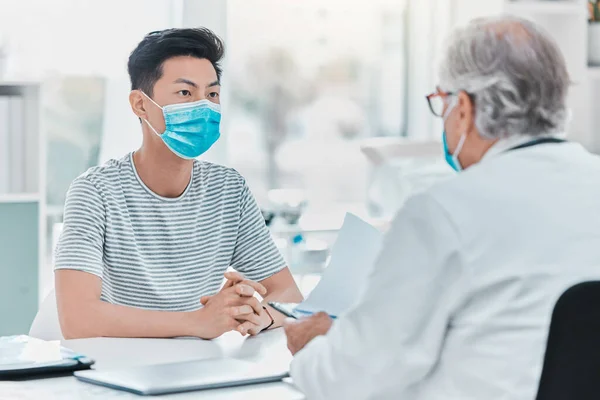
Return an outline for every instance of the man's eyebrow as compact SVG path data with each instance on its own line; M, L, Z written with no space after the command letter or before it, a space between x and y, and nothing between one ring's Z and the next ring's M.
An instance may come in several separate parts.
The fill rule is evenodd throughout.
M221 83L217 80L207 85L206 88L214 87L215 86L219 86L220 84Z
M198 85L194 82L184 78L179 78L175 80L174 83L182 83L186 84L195 88L198 88Z

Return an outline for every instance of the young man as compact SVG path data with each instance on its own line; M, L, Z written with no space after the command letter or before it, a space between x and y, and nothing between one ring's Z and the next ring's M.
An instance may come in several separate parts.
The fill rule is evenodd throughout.
M64 226L56 252L55 278L57 299L61 328L66 339L98 336L145 337L195 336L210 339L232 330L251 335L281 324L282 316L252 296L258 291L266 300L297 301L302 297L271 238L258 207L243 178L234 169L195 160L219 139L221 61L224 51L223 42L209 29L169 29L147 35L130 55L128 67L132 88L129 98L132 110L140 120L143 136L142 148L122 158L89 170L74 181L69 191L65 207ZM224 275L229 281L219 292ZM224 273L230 266L240 273Z

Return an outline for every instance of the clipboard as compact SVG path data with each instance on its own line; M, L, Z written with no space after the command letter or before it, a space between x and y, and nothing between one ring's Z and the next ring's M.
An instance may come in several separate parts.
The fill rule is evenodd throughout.
M366 288L366 282L381 248L383 240L383 233L376 228L353 214L347 213L337 238L332 248L329 262L318 284L303 302L298 304L273 302L269 303L271 307L288 317L299 319L320 312L324 312L334 319L342 315L353 307Z

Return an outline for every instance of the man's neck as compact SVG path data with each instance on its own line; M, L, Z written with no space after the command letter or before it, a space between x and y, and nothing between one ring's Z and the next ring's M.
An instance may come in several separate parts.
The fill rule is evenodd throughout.
M153 192L162 197L173 198L179 197L186 189L190 182L193 165L193 160L184 160L174 154L167 149L151 149L145 146L143 146L133 154L134 167L143 183Z

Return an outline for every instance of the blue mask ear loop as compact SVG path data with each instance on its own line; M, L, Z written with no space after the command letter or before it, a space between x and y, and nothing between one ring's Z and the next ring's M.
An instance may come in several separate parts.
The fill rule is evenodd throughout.
M159 105L143 91L140 90L141 93L145 96L155 105L159 108L164 111L162 107ZM160 137L161 136L150 123L147 119L143 118L141 119L146 122L151 129L156 135Z
M458 171L463 169L458 158L458 156L466 140L466 133L463 133L455 150L451 156L454 163ZM453 109L456 105L457 101L456 95L452 95L452 102L447 109L442 118L444 123ZM446 133L443 134L446 135Z
M463 169L458 158L458 156L466 140L466 135L467 134L463 133L460 139L456 149L455 150L453 155L452 153L452 157L459 171Z

